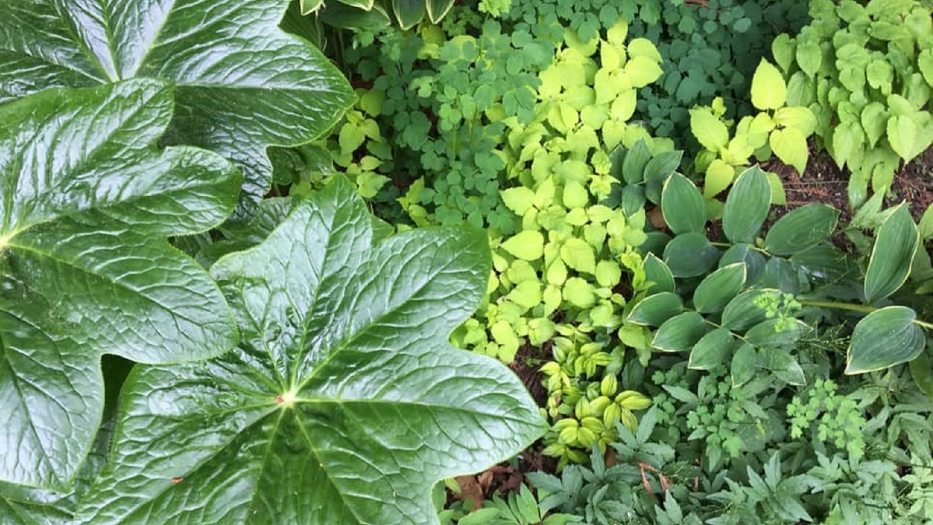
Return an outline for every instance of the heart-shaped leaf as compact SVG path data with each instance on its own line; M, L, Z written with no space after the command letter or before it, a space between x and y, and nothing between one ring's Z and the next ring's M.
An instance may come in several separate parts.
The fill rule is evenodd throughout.
M179 0L174 2L131 0L7 0L0 9L0 102L51 87L89 86L137 77L165 79L175 85L175 116L165 140L174 144L190 144L209 148L239 163L244 173L244 197L255 201L263 196L271 181L271 166L264 150L270 145L293 145L307 142L327 130L350 104L354 95L342 75L312 44L278 29L289 0Z
M102 416L101 354L109 353L146 363L176 362L213 357L233 347L237 328L219 289L200 265L166 243L166 236L198 233L220 224L233 209L240 179L230 163L215 154L190 147L173 147L161 152L152 147L172 117L172 93L166 84L148 80L137 80L88 89L50 90L0 106L0 330L0 412L8 415L0 432L0 480L33 486L65 488L89 451Z
M126 381L109 465L79 508L77 523L181 523L430 524L438 521L429 493L436 480L477 471L519 452L541 434L545 427L537 407L515 375L491 358L453 348L447 341L451 331L474 311L486 286L491 259L484 231L415 230L374 243L366 205L348 182L338 178L326 189L299 205L264 242L247 251L225 256L211 270L238 315L242 335L239 347L212 361L169 367L138 367Z

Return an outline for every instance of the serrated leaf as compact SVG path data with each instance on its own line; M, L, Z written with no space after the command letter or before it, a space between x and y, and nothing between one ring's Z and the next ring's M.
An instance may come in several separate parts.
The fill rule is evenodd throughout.
M751 89L751 97L753 106L760 110L775 110L784 106L787 96L787 88L785 82L778 69L765 59L762 59L753 75Z
M902 306L889 306L870 313L858 322L853 332L847 356L846 374L856 374L879 370L912 360L922 352L926 343L923 330L915 324L916 314L912 309Z
M501 248L517 258L528 261L533 261L542 257L544 250L544 237L540 232L532 230L525 230L511 237L502 243Z
M776 255L791 255L807 249L827 239L835 229L840 213L832 207L822 204L811 203L790 212L782 217L772 225L765 238L765 245L767 250Z
M748 169L739 176L729 193L724 207L722 224L725 235L735 243L741 242L753 243L760 228L770 211L771 199L771 188L767 177L761 169L756 166Z
M866 302L871 303L888 296L902 286L910 272L911 263L919 244L919 234L906 204L901 204L892 212L877 231L876 240L871 253L864 283L864 293Z
M703 196L695 185L683 175L675 173L668 178L663 187L661 203L662 211L665 222L671 231L676 234L692 232L703 233L706 223L706 214Z
M367 208L351 186L340 179L298 207L266 241L251 250L226 256L211 269L237 314L243 338L239 347L215 360L185 366L136 368L127 380L121 399L121 412L108 467L79 507L76 523L307 523L312 524L439 523L429 493L437 480L489 467L523 449L546 429L533 400L511 371L489 358L450 347L450 332L474 311L485 289L490 264L485 232L443 229L409 231L373 245Z
M716 152L725 147L729 140L729 133L724 123L718 118L707 108L694 108L689 111L691 131L703 147L708 150Z
M746 281L746 267L744 263L734 263L718 269L703 279L695 290L693 298L695 309L701 313L713 313L721 311L730 300L740 292Z
M101 354L116 354L138 362L157 363L189 361L218 355L235 345L236 326L219 290L201 266L166 243L166 236L200 233L222 222L234 207L240 177L228 162L212 153L187 146L158 151L153 147L172 117L171 88L156 81L138 80L87 89L50 90L0 106L0 237L0 409L9 416L0 432L0 481L60 489L68 485L89 450L100 421L102 406Z
M270 145L293 145L307 142L325 132L351 103L355 95L338 70L313 45L277 28L289 2L285 0L192 0L185 2L141 2L137 0L63 0L57 3L44 0L10 0L3 7L4 28L0 31L0 101L55 87L82 87L137 77L160 78L175 84L175 117L165 139L170 144L191 144L211 149L238 163L244 173L244 198L258 202L271 183L271 166L264 149Z
M769 143L772 150L783 162L794 167L801 175L805 170L807 164L809 153L806 137L799 129L790 127L789 128L777 129L770 134Z

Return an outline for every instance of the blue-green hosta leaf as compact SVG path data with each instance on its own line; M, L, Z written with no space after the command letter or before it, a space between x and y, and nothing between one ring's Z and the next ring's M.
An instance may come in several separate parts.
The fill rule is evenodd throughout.
M515 454L541 434L544 428L535 404L513 373L492 359L450 347L448 334L473 312L485 288L490 260L485 234L446 230L416 230L373 243L371 223L365 205L348 183L338 178L330 187L299 205L265 241L250 250L222 257L211 269L238 315L242 335L240 347L212 361L169 367L138 367L127 381L109 466L79 509L78 523L271 524L430 524L438 521L428 493L436 480L481 469Z
M0 8L0 102L48 88L88 86L137 77L165 79L175 84L176 114L166 139L170 143L199 145L239 162L245 175L244 197L258 201L270 184L271 168L264 149L270 145L295 145L309 141L327 130L352 100L352 92L338 70L311 44L277 28L289 0L5 0Z
M172 94L167 84L148 80L136 80L94 88L44 91L0 107L0 270L0 413L8 415L0 431L0 481L39 487L67 487L88 452L100 422L103 403L100 364L101 353L117 354L138 362L165 363L213 357L233 347L236 337L236 325L219 289L201 266L166 243L166 236L202 232L222 222L234 207L240 177L231 164L216 154L190 147L173 147L160 152L153 147L172 117Z

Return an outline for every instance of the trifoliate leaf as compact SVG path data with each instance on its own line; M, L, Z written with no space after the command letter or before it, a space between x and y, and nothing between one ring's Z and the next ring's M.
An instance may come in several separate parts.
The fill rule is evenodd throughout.
M189 523L426 524L439 523L429 492L437 480L488 467L517 453L539 436L545 428L537 407L515 375L490 358L450 347L447 337L477 307L489 274L489 254L485 232L456 230L413 230L373 244L366 204L338 177L331 186L299 205L269 238L253 249L224 257L211 270L237 314L243 339L239 347L215 360L182 366L136 368L122 390L120 419L107 467L80 504L76 524Z
M166 236L199 233L220 224L233 209L240 180L232 165L215 154L187 146L159 151L154 146L172 117L172 95L169 85L149 80L136 80L88 89L50 90L0 106L0 269L0 409L7 416L0 432L0 481L59 489L69 485L91 446L100 423L103 401L100 355L116 354L138 362L155 363L178 362L215 356L234 346L236 325L219 290L201 266L166 243Z
M0 11L4 22L0 34L0 102L48 88L89 86L137 77L161 78L175 85L175 116L165 140L173 144L191 144L211 149L238 163L245 174L244 197L254 201L262 198L271 181L271 166L264 149L269 145L293 145L306 142L325 132L352 101L354 94L338 70L311 44L277 28L289 2L285 0L192 0L184 2L160 2L133 0L9 0Z

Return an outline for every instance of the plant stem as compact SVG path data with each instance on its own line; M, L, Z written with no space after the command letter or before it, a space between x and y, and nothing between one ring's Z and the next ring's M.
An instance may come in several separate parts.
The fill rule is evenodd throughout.
M797 299L802 305L807 306L845 310L869 314L879 309L878 308L861 304L829 301L825 301ZM929 330L933 330L933 323L926 322L915 318L913 322L921 327Z

